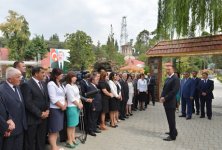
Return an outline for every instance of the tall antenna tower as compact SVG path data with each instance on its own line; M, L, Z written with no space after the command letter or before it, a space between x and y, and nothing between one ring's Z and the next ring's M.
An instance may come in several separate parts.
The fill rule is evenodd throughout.
M121 28L120 43L119 42L121 48L122 45L124 45L128 44L128 38L127 27L126 16L123 16L122 19Z
M111 39L112 37L114 39L113 27L111 23L111 28L110 35L109 35Z

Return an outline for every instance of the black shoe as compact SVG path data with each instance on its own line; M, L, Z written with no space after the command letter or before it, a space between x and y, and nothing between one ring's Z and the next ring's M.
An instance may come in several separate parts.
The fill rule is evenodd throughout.
M211 120L211 117L208 117L209 120Z
M178 117L187 117L185 115L181 115Z
M122 118L118 118L123 121L124 119L125 121L125 119L121 117Z
M169 132L165 132L165 134L169 135L170 133Z
M92 136L96 136L96 134L95 133L91 131L92 132L87 133Z
M200 118L205 118L205 116L200 116Z
M190 120L191 118L192 117L187 117L186 120Z
M143 108L143 112L144 111L147 109Z
M199 115L199 112L197 112L196 115Z
M169 136L166 138L162 140L167 141L171 141L176 140L176 138L172 138Z
M153 103L153 106L155 106L155 103Z
M93 132L97 133L101 133L102 132L98 129L97 129Z
M126 116L123 117L126 119L130 118L126 115Z
M133 114L131 113L128 115L133 116Z

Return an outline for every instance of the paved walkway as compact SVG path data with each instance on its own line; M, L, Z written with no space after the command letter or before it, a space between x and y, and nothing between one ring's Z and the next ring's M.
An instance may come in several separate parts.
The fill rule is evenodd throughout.
M177 140L172 142L168 142L161 140L167 135L163 134L168 131L168 127L166 118L164 110L162 104L158 103L154 106L149 105L148 110L140 112L134 112L134 116L127 120L119 123L119 127L115 129L109 128L109 130L103 132L95 137L88 136L87 140L85 144L81 144L74 149L79 150L221 150L222 148L222 84L215 80L215 91L214 89L215 98L213 101L213 116L211 121L206 118L200 120L199 116L194 115L192 120L186 120L182 118L177 117L176 120L177 124L178 134ZM177 116L180 114L177 112Z

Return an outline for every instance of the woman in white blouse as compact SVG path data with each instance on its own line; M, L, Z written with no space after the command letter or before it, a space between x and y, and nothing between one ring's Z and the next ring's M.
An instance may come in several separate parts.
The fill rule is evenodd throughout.
M68 141L67 139L66 147L71 148L76 148L74 147L78 144L75 140L75 128L79 123L79 119L80 111L83 107L83 106L80 99L80 92L78 87L76 84L77 77L75 73L71 71L67 73L66 80L67 84L66 86L66 90L68 105L66 112L67 116L67 133Z
M59 148L56 142L57 142L58 132L62 130L63 129L64 115L64 110L66 110L67 104L66 100L65 99L66 92L65 87L61 84L60 83L61 78L62 80L63 75L61 70L57 68L54 68L52 71L50 78L50 82L47 84L50 101L50 106L49 125L49 142L51 146L51 150L58 150Z
M117 74L112 72L113 73L110 73L109 77L109 81L108 83L110 87L111 91L111 92L113 95L114 96L110 99L109 103L110 111L110 121L111 121L110 123L111 127L115 128L117 127L116 122L116 114L118 114L118 101L121 100L121 93L120 88L116 83L117 78Z

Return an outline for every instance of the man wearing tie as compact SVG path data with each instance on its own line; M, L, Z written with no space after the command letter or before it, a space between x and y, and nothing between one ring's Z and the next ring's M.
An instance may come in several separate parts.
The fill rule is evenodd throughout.
M205 105L206 103L207 115L209 120L211 120L212 116L212 99L214 99L213 91L214 89L214 82L212 80L208 79L208 73L204 72L203 74L202 72L202 80L200 81L199 88L200 95L201 109L201 114L200 118L205 118Z
M176 103L176 95L179 89L180 83L180 82L179 78L174 75L174 70L172 66L173 65L167 65L166 68L166 72L168 76L165 82L161 95L160 102L162 102L164 106L167 119L169 127L169 132L165 133L169 135L168 137L163 140L168 141L176 140L177 133L175 117Z
M43 81L45 76L45 72L44 68L40 67L34 67L32 70L32 77L28 82L21 85L21 89L24 99L25 106L27 119L28 128L26 132L25 133L24 149L27 150L41 150L45 149L45 141L47 130L47 119L49 115L49 100L47 91L47 87Z
M188 120L192 118L192 102L195 89L194 81L190 78L190 74L189 72L185 72L184 75L182 82L181 80L180 90L182 106L182 115L178 117L186 117L187 121Z
M21 80L22 76L21 72L17 69L12 67L10 67L6 69L6 82L0 85L0 94L2 98L5 103L4 103L7 110L15 124L15 128L9 137L3 139L3 145L2 149L7 150L15 150L13 149L19 150L23 150L23 140L24 132L27 128L25 110L23 98L19 87Z
M194 98L192 101L192 109L193 113L195 113L195 109L194 104L195 102L196 110L196 115L199 115L200 109L200 97L199 99L200 95L199 97L199 91L198 87L201 80L201 79L197 77L197 71L193 71L192 74L193 78L192 78L194 82L195 88L194 95L193 99Z
M154 95L155 87L155 83L156 85L155 81L155 77L151 74L153 73L149 73L147 74L148 76L147 80L148 84L147 82L148 86L148 105L150 101L150 96L153 104L154 107L155 103L155 93ZM145 107L147 107L147 103L146 102Z

